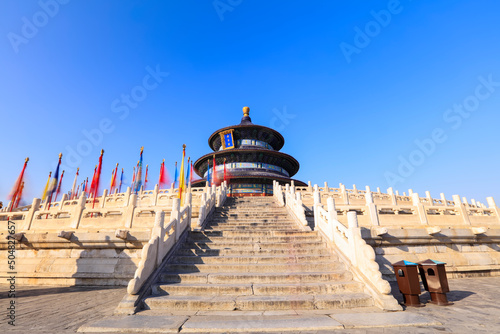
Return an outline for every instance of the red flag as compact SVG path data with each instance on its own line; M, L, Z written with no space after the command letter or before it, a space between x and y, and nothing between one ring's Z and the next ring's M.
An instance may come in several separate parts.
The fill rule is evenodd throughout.
M97 166L96 164L94 171L90 187L89 195L93 194L94 193L95 181L97 170Z
M26 167L29 160L29 158L26 158L24 163L23 168L9 196L11 201L11 204L10 211L12 211L12 209L17 207L16 203L19 203L22 192L22 188L24 187L24 183L23 180Z
M166 160L164 158L160 168L159 185L162 186L166 185L170 185L170 180L169 176L168 171L165 167L164 161Z
M95 205L95 200L97 196L99 191L99 187L100 177L102 166L102 160L104 151L102 148L101 153L101 154L99 158L99 163L97 168L97 172L95 177L94 192L94 197L92 209Z
M54 200L55 203L56 201L61 189L61 185L64 174L65 171L63 169L61 176L59 180L59 183L57 188L56 193Z
M225 182L227 177L226 170L226 158L224 158L224 169L223 167L224 173L224 180Z
M148 176L148 165L146 165L145 179L144 184L144 190L148 189L147 188Z
M24 182L22 182L22 183L19 190L13 207L16 208L18 207L22 196L22 194L24 187Z
M212 184L218 185L219 181L217 175L216 169L216 165L215 154L213 156L213 169Z

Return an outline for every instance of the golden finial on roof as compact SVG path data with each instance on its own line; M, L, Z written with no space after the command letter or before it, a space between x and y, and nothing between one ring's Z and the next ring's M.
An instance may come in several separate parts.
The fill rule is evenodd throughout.
M250 108L248 106L244 106L242 110L243 110L243 115L247 117L249 116Z

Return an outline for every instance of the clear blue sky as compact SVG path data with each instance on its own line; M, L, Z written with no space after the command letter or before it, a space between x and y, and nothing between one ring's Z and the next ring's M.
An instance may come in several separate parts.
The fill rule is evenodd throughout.
M500 202L499 108L500 104L500 40L498 15L500 8L498 1L275 1L238 0L128 1L34 1L2 0L0 4L0 91L1 147L0 199L4 202L27 156L31 158L27 170L27 198L40 197L49 171L54 169L59 152L63 153L66 172L62 190L69 191L78 164L82 176L91 176L102 147L105 151L103 173L104 185L108 185L113 167L118 162L130 179L141 146L145 146L144 163L150 165L151 179L156 180L163 157L172 176L174 161L180 161L182 144L187 144L187 154L195 159L209 152L207 137L218 128L239 123L243 106L250 106L253 123L274 127L284 135L286 142L282 151L294 156L302 165L296 179L321 184L326 180L332 185L344 184L386 189L391 185L401 192L411 188L423 196L428 189L435 198L443 191L450 200L453 193L485 202L485 197L493 196ZM82 152L72 162L67 159L71 150ZM86 141L85 131L94 133L93 144ZM100 125L107 132L95 135Z

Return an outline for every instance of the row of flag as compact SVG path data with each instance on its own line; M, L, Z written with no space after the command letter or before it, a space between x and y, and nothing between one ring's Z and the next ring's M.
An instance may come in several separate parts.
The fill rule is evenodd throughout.
M94 198L93 205L98 194L101 182L102 164L104 150L101 150L98 163L95 167L93 175L90 181L90 187L88 177L78 185L79 168L77 168L76 174L71 189L68 193L68 198L73 199L78 198L83 192L88 197ZM42 196L42 200L47 202L49 209L52 202L55 202L61 192L61 187L64 174L64 170L60 173L62 154L60 152L58 163L54 172L50 172ZM182 159L181 163L180 172L178 172L176 161L175 168L174 187L179 187L179 197L182 201L183 194L193 181L193 164L189 157L185 166L185 151L186 145L183 145ZM131 188L133 192L138 193L141 189L146 189L149 179L147 164L143 179L143 154L144 148L141 147L139 160L133 171ZM18 207L21 200L24 187L24 176L27 164L30 159L26 158L23 168L9 196L11 204L10 211ZM110 193L121 192L122 187L124 180L124 170L122 167L120 177L118 180L118 162L112 172L110 186ZM162 187L169 184L170 180L168 172L165 166L165 160L163 159L160 168L158 184Z

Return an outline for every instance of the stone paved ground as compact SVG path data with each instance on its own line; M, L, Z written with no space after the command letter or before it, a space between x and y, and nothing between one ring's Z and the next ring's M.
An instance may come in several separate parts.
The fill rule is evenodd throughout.
M12 327L7 324L6 314L9 300L7 294L8 287L0 284L0 309L2 313L0 317L0 333L73 333L82 325L111 315L125 293L126 288L86 287L18 287L16 306L16 326ZM358 333L471 333L475 334L486 333L500 333L500 277L484 278L453 279L449 281L450 288L453 292L448 293L448 299L456 304L446 307L441 307L430 304L422 308L409 308L406 312L416 313L441 322L442 326L423 327L347 329L327 332ZM420 295L423 302L428 299L428 293ZM303 331L300 333L328 333L320 331ZM397 292L396 296L401 300L401 296Z

